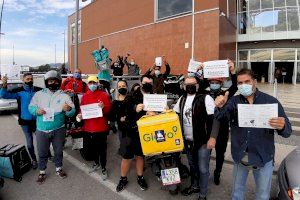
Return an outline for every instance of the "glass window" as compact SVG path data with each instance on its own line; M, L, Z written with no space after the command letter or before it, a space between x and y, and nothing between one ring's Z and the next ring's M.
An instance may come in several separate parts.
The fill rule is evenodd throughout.
M285 7L285 0L274 0L274 7ZM263 0L263 1L264 1L265 0Z
M297 6L297 0L286 0L286 6Z
M158 9L157 13L158 19L161 19L184 13L188 12L192 12L192 0L158 0Z
M247 29L247 13L245 12L241 13L238 14L239 19L238 17L239 23L239 34L246 34L247 32L246 33Z
M246 62L239 62L238 67L238 69L248 68L248 63Z
M271 50L250 50L250 56L251 62L258 61L266 61L271 60Z
M274 49L273 54L273 60L295 60L295 50L293 49Z
M261 8L263 9L272 8L273 10L273 0L262 0L261 3Z
M274 19L275 27L275 31L287 31L286 16L286 8L281 8L283 9L278 9L274 10Z
M261 23L262 23L260 19L262 18L259 17L260 13L261 12L250 12L249 15L249 33L252 34L260 33L261 31Z
M292 31L299 30L299 23L298 8L288 8L287 11L288 27L288 31Z
M248 51L246 50L244 51L239 51L239 61L247 61L248 59Z
M250 0L249 3L249 8L250 12L252 10L260 10L260 0Z

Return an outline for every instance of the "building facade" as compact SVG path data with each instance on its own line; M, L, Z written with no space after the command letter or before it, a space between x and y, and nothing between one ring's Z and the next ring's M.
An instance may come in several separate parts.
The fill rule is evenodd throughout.
M153 65L155 58L164 55L167 59L171 66L171 74L177 74L186 73L189 61L192 58L198 61L203 61L230 58L236 60L236 2L233 0L125 0L97 0L80 10L79 33L79 59L78 66L82 69L84 73L97 73L91 54L93 50L99 49L103 45L109 49L112 59L115 60L118 54L124 56L129 52L136 62L144 72ZM72 70L74 67L74 50L75 14L68 17L69 41L69 55L68 59Z
M247 67L253 69L257 75L258 81L264 81L272 83L275 77L277 78L279 82L291 83L295 84L300 83L300 28L299 24L300 18L300 0L238 0L237 20L238 22L238 59L239 67Z

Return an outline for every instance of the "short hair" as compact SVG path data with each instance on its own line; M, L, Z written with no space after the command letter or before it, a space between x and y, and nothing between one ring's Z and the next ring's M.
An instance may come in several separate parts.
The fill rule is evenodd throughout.
M32 73L26 72L28 73L24 73L23 76L24 79L26 76L33 76Z
M237 74L237 76L244 75L249 75L252 79L256 79L256 77L254 73L251 69L245 68L243 68L239 70Z
M133 92L135 87L138 86L140 87L140 84L138 83L134 83L131 88L131 92Z
M148 74L145 74L141 76L140 81L141 82L142 82L144 78L152 79L153 81L153 76L152 76Z
M124 82L127 87L128 87L128 84L126 80L122 79L118 81L117 84L117 86L120 82Z

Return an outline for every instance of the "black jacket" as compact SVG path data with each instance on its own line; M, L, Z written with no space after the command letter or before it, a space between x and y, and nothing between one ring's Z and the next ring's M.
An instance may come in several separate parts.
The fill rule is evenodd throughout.
M205 103L205 99L206 95L204 94L197 94L194 99L192 105L192 113L193 133L193 147L194 149L198 149L204 144L206 144L209 139L211 135L212 130L212 126L214 119L214 115L208 115L206 110ZM182 96L182 97L179 104L180 112L181 113L179 113L181 126L183 127L183 112L184 106L186 102L187 94L186 94Z

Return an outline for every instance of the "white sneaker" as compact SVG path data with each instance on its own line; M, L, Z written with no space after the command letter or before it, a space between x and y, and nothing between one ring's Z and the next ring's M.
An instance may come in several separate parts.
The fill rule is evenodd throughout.
M98 168L99 170L101 166L98 164L93 164L92 168L89 170L89 173L92 173L98 170Z
M101 171L100 175L103 181L105 181L108 177L108 173L106 169L105 169Z

